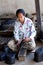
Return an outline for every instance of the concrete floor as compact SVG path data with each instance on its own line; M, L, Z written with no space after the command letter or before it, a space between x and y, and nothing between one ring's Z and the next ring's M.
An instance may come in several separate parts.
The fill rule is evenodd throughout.
M34 58L34 53L28 53L26 57L25 61L20 61L16 60L15 64L12 65L43 65L43 60L42 62L38 62L38 63L33 60ZM35 45L37 45L36 49L39 47L43 46L43 44L40 42L39 42ZM0 62L0 65L8 65L6 63L2 62Z

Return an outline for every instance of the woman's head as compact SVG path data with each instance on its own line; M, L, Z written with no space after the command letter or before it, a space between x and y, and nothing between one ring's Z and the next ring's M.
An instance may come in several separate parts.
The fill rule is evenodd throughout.
M25 12L23 9L19 9L16 11L16 15L19 21L22 23L24 22Z

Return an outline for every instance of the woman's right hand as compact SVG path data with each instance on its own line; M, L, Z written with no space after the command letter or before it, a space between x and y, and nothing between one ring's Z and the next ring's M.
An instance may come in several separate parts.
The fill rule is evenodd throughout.
M16 45L19 46L22 40L19 40Z

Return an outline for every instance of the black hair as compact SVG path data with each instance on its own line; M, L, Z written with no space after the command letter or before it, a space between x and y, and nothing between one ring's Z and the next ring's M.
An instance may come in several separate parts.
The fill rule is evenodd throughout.
M16 15L18 18L18 14L21 13L25 16L25 11L23 9L19 9L16 11Z

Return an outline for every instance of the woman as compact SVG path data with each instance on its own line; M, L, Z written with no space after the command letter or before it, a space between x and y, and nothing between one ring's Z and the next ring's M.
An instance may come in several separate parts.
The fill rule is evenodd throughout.
M25 11L23 9L19 9L16 11L17 21L16 19L15 24L14 29L15 27L14 34L15 40L17 41L17 45L16 43L17 47L20 43L22 44L23 47L28 49L29 50L34 50L36 46L34 38L36 35L36 31L33 23L32 20L26 17L25 16ZM22 42L24 43L21 43L21 42Z

